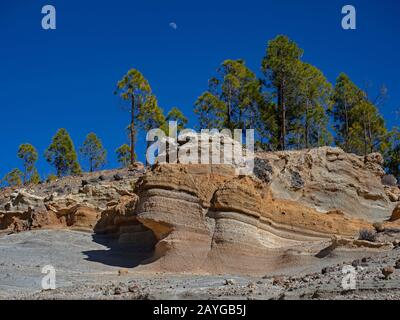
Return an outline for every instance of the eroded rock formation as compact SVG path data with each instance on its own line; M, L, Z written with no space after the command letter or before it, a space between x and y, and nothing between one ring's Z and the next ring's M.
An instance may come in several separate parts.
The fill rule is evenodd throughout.
M263 273L279 269L285 261L301 264L304 260L318 259L318 253L326 247L351 246L365 246L371 248L384 248L385 244L369 245L367 241L357 240L360 229L373 229L372 223L378 221L386 228L400 227L398 205L400 190L391 177L386 176L381 166L382 158L378 153L363 157L348 154L337 148L324 147L319 149L256 154L254 176L238 176L235 167L227 165L159 164L144 173L143 169L119 173L111 172L75 178L52 187L46 186L39 190L5 190L0 197L0 228L4 230L20 231L43 227L76 228L114 235L120 244L130 244L130 250L152 252L150 259L143 261L143 269L177 272L245 273L250 274Z
M138 187L139 202L136 209L137 219L153 232L158 240L153 260L153 265L162 269L177 271L239 272L252 273L278 268L279 255L285 250L292 249L326 239L330 239L333 235L352 236L356 235L360 229L370 227L369 223L360 219L349 218L337 212L322 214L314 209L290 200L274 199L268 185L253 177L237 177L233 169L225 166L185 165L160 165L143 177Z
M306 151L289 151L257 154L258 161L263 163L268 169L261 170L261 174L268 176L268 180L274 197L291 200L302 203L323 212L340 209L349 216L361 218L370 221L382 220L389 218L399 198L400 191L397 185L386 185L381 182L388 179L382 167L383 161L381 154L371 154L366 157L362 157L346 153L339 148L325 147Z

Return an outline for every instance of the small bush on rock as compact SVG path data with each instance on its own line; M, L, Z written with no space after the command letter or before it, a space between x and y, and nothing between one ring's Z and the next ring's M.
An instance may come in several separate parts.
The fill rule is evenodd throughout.
M376 232L373 231L369 229L361 229L359 233L359 240L363 240L371 242L375 242L376 240Z

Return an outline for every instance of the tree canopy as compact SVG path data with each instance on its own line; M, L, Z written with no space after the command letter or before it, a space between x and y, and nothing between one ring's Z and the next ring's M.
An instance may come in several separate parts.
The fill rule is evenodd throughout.
M131 115L130 123L128 127L130 134L130 163L133 164L135 160L135 147L137 131L135 127L136 121L148 122L148 117L143 116L150 110L142 110L145 109L154 107L154 97L151 93L151 88L148 81L144 77L141 72L135 69L130 69L117 84L117 88L115 92L122 100L130 102L129 110ZM143 122L142 126L146 125Z
M107 153L100 140L95 133L89 133L86 137L85 141L80 149L80 152L84 158L88 160L90 172L97 170L104 166L106 162Z
M37 162L38 158L38 153L34 146L30 145L32 144L25 143L20 145L18 151L17 155L23 162L24 171L23 174L23 183L25 184L32 181L30 181L33 176L34 178L32 182L37 182L37 178L38 174L36 169L35 168L35 163Z
M63 128L58 130L56 134L53 136L52 141L50 145L47 149L45 153L45 157L48 162L55 167L58 178L64 175L72 174L73 175L81 173L81 169L79 164L77 160L77 154L74 145L70 136L66 129Z
M119 164L123 167L128 167L131 162L131 149L129 145L125 144L124 144L117 148L116 150L117 160Z

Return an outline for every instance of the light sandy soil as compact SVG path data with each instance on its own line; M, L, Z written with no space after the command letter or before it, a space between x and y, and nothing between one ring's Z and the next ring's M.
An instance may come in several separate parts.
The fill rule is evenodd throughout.
M293 266L288 263L287 267L281 270L281 276L268 274L263 277L256 277L232 275L206 275L153 273L139 271L136 267L147 257L133 252L129 248L115 245L112 239L81 232L61 230L40 230L0 236L0 299L400 299L400 270L395 269L389 280L384 280L381 271L381 267L394 266L400 255L400 248L384 252L370 251L336 250L328 255L309 265ZM55 267L57 290L41 290L41 281L44 276L41 272L44 265L51 265ZM343 265L356 265L356 290L344 290L342 286L343 274ZM320 272L324 267L328 267L327 272Z

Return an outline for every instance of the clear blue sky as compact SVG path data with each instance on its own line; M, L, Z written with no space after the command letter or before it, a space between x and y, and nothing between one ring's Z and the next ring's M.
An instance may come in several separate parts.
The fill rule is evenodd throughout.
M101 1L53 0L39 1L15 0L0 2L0 153L0 177L21 163L16 156L18 145L27 142L36 146L41 156L38 166L43 177L52 171L43 158L43 153L58 128L65 127L70 133L77 147L81 145L87 133L93 131L99 135L109 153L107 168L117 166L114 151L120 145L128 141L124 129L129 121L129 114L120 107L120 102L113 94L116 82L132 67L139 69L149 81L164 111L176 106L182 109L194 125L196 121L192 113L194 100L207 88L207 82L223 59L243 58L252 69L260 75L260 63L265 51L267 41L279 34L287 34L305 50L304 60L318 66L332 83L343 70L361 87L367 81L374 83L376 92L380 84L385 83L389 90L390 99L382 111L390 127L398 123L393 110L400 106L400 0L317 1L311 0L280 0L214 1L162 0L147 1L125 0ZM353 4L357 10L357 31L344 31L341 27L341 7L347 4ZM41 28L41 7L46 4L53 4L57 11L57 30L47 32ZM143 136L140 135L138 153L144 150ZM172 21L178 25L176 31L168 25Z

